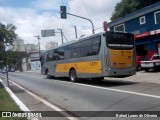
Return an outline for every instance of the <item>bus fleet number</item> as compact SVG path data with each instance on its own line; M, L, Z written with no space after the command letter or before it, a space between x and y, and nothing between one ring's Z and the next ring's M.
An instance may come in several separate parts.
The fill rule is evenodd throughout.
M90 66L97 66L98 62L90 62Z

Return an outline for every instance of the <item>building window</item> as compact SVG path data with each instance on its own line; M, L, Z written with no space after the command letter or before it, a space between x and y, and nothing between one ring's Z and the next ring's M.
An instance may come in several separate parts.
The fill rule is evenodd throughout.
M160 24L160 11L154 13L155 20L155 24Z
M125 32L125 25L123 24L120 25L116 26L115 25L114 30L116 32Z
M140 24L145 24L146 23L145 16L141 17L140 18Z

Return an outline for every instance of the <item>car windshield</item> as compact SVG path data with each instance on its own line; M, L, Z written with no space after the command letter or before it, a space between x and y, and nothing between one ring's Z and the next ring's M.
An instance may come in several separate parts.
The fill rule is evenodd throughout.
M160 59L160 56L153 56L153 60L155 60Z

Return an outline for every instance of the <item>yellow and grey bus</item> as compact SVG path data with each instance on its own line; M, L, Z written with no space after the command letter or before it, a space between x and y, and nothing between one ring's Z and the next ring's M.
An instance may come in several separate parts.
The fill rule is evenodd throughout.
M135 74L136 72L135 56L136 54L135 50L134 35L130 33L113 32L109 31L92 35L69 43L63 44L62 45L58 47L53 49L47 50L41 53L41 73L47 75L48 79L50 76L61 77L69 77L72 82L76 82L78 77L79 78L91 78L95 80L100 80L104 78L105 76L110 77L117 77L130 76Z

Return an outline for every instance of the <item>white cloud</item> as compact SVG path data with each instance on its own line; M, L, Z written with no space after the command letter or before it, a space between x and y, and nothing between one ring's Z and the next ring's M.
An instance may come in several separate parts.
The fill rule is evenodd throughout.
M34 0L31 4L34 8L44 10L59 10L60 2L57 0Z
M8 23L13 23L17 28L16 33L23 39L24 39L25 43L35 43L36 37L35 39L34 35L41 35L41 30L48 29L55 29L59 28L63 29L65 36L69 39L67 40L71 40L75 39L75 33L73 24L77 26L78 37L83 34L88 35L92 33L91 29L91 25L88 21L74 17L68 16L68 19L60 19L59 10L60 5L61 3L56 0L37 0L31 3L32 7L28 8L22 8L0 7L0 12L1 20L0 22L7 24ZM107 1L109 0L86 0L88 1L83 0L88 12L88 15L87 13L84 6L83 5L82 0L70 0L68 3L68 9L67 7L68 12L82 16L83 16L88 18L90 16L95 26L95 28L102 27L103 21L108 21L113 11L114 7L115 4L121 0ZM41 41L41 48L44 48L45 44L46 41L50 41L53 40L59 43L60 46L61 42L61 39L60 34L57 33L56 36L41 38L40 43ZM98 30L102 31L102 28ZM57 11L56 15L55 11Z
M84 17L89 18L93 21L95 28L98 28L103 26L103 22L105 21L109 22L110 20L111 15L117 2L121 1L119 0L111 0L113 1L105 0L82 0L84 1L80 0L71 0L73 1L69 1L69 12L73 13L74 14L79 15ZM86 26L90 26L91 29L91 24L88 22L81 19L78 19L74 17L69 16L71 17L73 22L78 25Z

